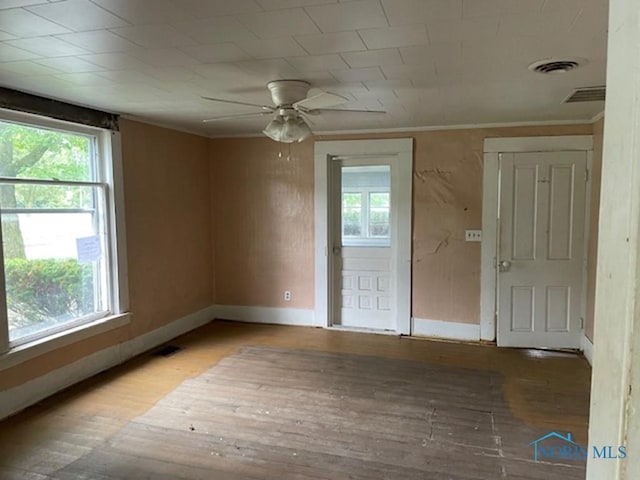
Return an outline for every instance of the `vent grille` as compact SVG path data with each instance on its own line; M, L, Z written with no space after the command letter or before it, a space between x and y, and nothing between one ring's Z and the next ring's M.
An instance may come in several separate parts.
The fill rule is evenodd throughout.
M589 62L585 59L579 58L548 58L532 63L528 67L531 71L542 74L560 74L568 72Z
M579 64L574 61L554 61L550 62L537 65L533 68L533 71L544 74L558 73L562 73L567 72L576 68Z
M581 88L577 89L568 96L563 103L593 102L591 101L605 101L606 97L606 88L603 86L599 86L597 87L593 87Z

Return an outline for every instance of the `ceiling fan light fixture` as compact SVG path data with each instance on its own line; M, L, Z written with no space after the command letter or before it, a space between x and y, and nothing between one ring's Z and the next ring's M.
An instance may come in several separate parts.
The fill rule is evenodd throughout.
M283 117L282 115L278 115L271 121L263 131L266 136L277 142L285 143L302 142L312 134L312 131L305 121L300 117L291 116Z
M278 115L267 125L263 131L264 134L271 139L278 142L282 142L281 141L282 128L284 124L284 120L282 116Z

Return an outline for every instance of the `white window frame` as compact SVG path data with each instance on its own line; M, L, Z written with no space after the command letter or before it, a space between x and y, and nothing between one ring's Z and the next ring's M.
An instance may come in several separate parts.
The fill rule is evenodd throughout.
M0 371L40 355L130 323L127 270L121 142L119 132L47 118L25 113L0 109L0 121L17 123L36 128L44 128L95 137L97 181L103 185L105 213L106 252L108 275L107 296L108 300L107 313L96 318L96 315L89 315L68 324L68 328L52 331L51 334L22 342L9 342L4 267L0 268ZM0 259L3 259L1 236L0 229Z

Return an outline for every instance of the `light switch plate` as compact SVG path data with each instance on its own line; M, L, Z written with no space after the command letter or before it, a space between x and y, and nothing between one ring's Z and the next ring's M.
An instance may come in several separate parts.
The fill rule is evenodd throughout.
M465 241L470 242L481 242L482 240L482 231L480 230L465 230Z

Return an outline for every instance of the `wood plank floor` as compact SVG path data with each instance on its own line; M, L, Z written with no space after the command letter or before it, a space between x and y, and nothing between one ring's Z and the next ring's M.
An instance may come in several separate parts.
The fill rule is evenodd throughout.
M584 479L584 462L535 463L529 442L550 431L571 432L578 442L586 443L590 370L584 358L572 355L439 342L308 328L251 325L216 322L171 342L183 349L168 358L145 355L68 390L0 424L0 479L9 479L271 479L533 479Z

